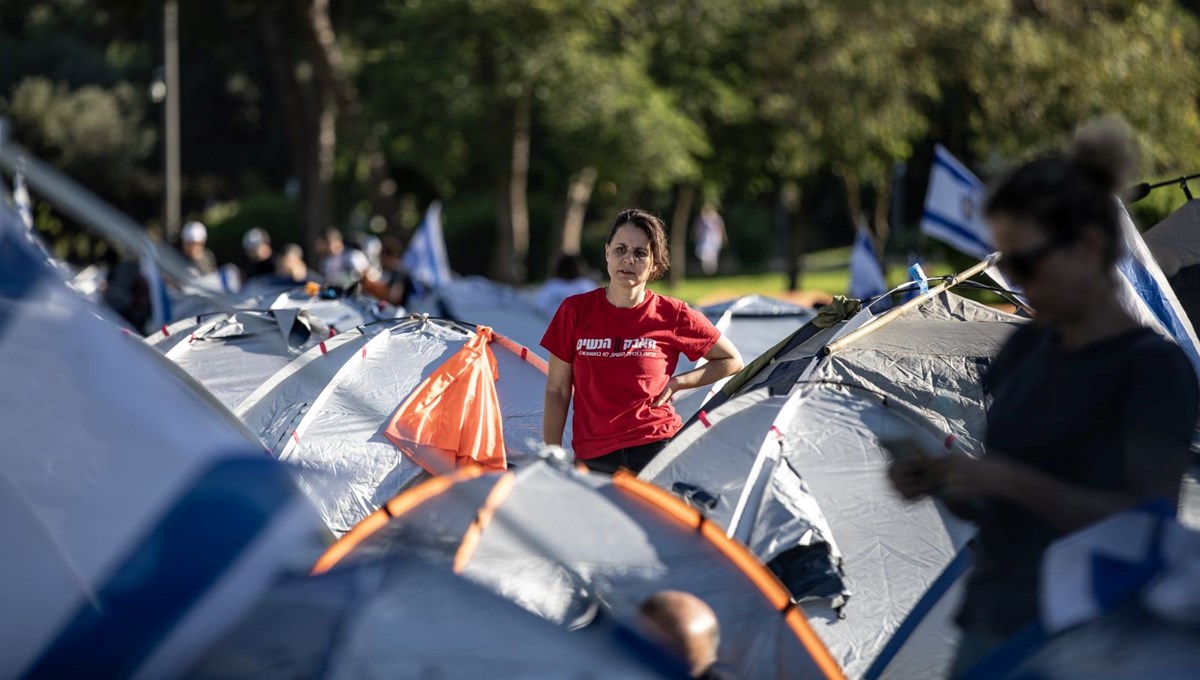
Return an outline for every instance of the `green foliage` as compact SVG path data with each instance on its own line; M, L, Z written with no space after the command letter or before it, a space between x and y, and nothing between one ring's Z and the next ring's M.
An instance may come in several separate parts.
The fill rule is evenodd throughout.
M279 194L271 193L251 194L236 202L212 206L199 217L209 228L208 246L221 262L239 262L242 255L241 240L245 232L255 227L262 228L270 235L272 244L277 248L287 243L303 243L298 220L298 211L295 202Z
M32 151L72 175L97 178L108 177L117 182L130 176L151 150L155 133L143 125L144 107L139 96L129 83L119 83L111 88L90 85L73 90L62 84L55 85L40 76L23 79L14 89L7 112L13 122L14 136L19 140L30 140Z
M495 239L497 197L511 167L514 114L522 101L532 105L529 272L537 277L550 253L570 178L589 166L599 174L583 233L584 255L595 258L614 210L634 204L670 217L677 186L687 184L721 205L730 231L729 259L748 272L778 260L775 210L782 185L803 186L804 244L816 247L846 242L846 185L860 184L863 198L882 194L893 163L908 160L910 178L924 177L932 144L942 142L987 178L1037 152L1063 147L1080 121L1101 113L1120 115L1135 129L1144 154L1143 177L1156 180L1200 170L1200 21L1194 0L739 0L346 0L331 4L334 26L368 123L382 136L385 159L410 224L430 199L444 199L447 238L455 268L467 274L485 271ZM12 119L16 139L146 223L161 216L161 111L147 93L161 59L161 2L106 0L13 0L0 4L0 114ZM281 188L299 173L302 150L288 148L285 112L258 30L266 8L278 14L290 67L303 87L314 87L312 56L294 29L302 19L298 3L258 0L250 2L181 3L184 211L209 214L217 254L236 256L241 232L255 224L268 229L276 242L298 240L295 201ZM359 149L339 140L331 224L342 227L371 220L361 185L367 170ZM1154 223L1180 203L1179 191L1163 189L1132 208L1142 227ZM58 223L55 238L76 258L73 226ZM923 202L917 179L905 199L912 213Z

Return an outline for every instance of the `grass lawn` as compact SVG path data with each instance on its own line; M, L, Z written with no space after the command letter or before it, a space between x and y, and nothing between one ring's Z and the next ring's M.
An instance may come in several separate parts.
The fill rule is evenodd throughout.
M683 299L693 304L708 304L720 299L752 294L781 297L786 295L787 278L785 272L765 272L767 273L686 278L675 290L670 290L665 281L656 282L650 287L656 291ZM801 277L800 286L801 290L826 293L832 295L846 293L849 283L848 257L849 247L816 252L805 257L805 270ZM890 285L897 285L907 279L907 265L899 263L888 264L887 279ZM947 265L938 263L921 263L927 276L936 276L952 273Z

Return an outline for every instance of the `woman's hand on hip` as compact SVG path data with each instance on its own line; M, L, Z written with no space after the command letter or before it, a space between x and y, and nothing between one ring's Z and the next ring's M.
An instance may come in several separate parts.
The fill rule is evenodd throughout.
M670 402L675 392L679 390L680 386L675 377L671 377L663 391L656 397L652 403L652 407L659 407Z

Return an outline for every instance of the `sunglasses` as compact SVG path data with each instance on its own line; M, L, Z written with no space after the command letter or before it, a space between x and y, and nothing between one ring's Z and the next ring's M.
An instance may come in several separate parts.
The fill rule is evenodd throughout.
M1020 252L1008 252L1002 253L998 266L1001 273L1010 278L1017 280L1026 280L1033 276L1042 260L1056 250L1067 245L1056 240L1052 240L1040 246Z

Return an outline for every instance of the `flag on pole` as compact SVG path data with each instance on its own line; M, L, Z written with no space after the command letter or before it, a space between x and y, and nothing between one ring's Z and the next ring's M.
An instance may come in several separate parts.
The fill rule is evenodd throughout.
M986 199L986 186L947 150L939 144L935 148L935 157L931 171L920 229L922 233L948 244L960 251L982 260L996 250L989 230L983 218L983 206Z
M1200 343L1190 321L1162 271L1120 200L1113 198L1118 202L1119 214L1124 245L1124 252L1117 264L1121 284L1118 293L1125 308L1140 322L1173 339L1187 355L1200 376Z
M33 221L31 201L24 177L19 171L14 177L14 185L12 196L15 208L22 222L28 230L33 228Z
M402 261L414 284L414 292L421 297L451 280L452 275L448 262L442 228L440 201L434 201L428 208L424 218L408 245Z
M850 281L848 293L850 297L862 300L873 298L886 293L888 289L885 276L878 258L875 253L871 236L867 230L860 226L857 230L857 235L850 256Z

